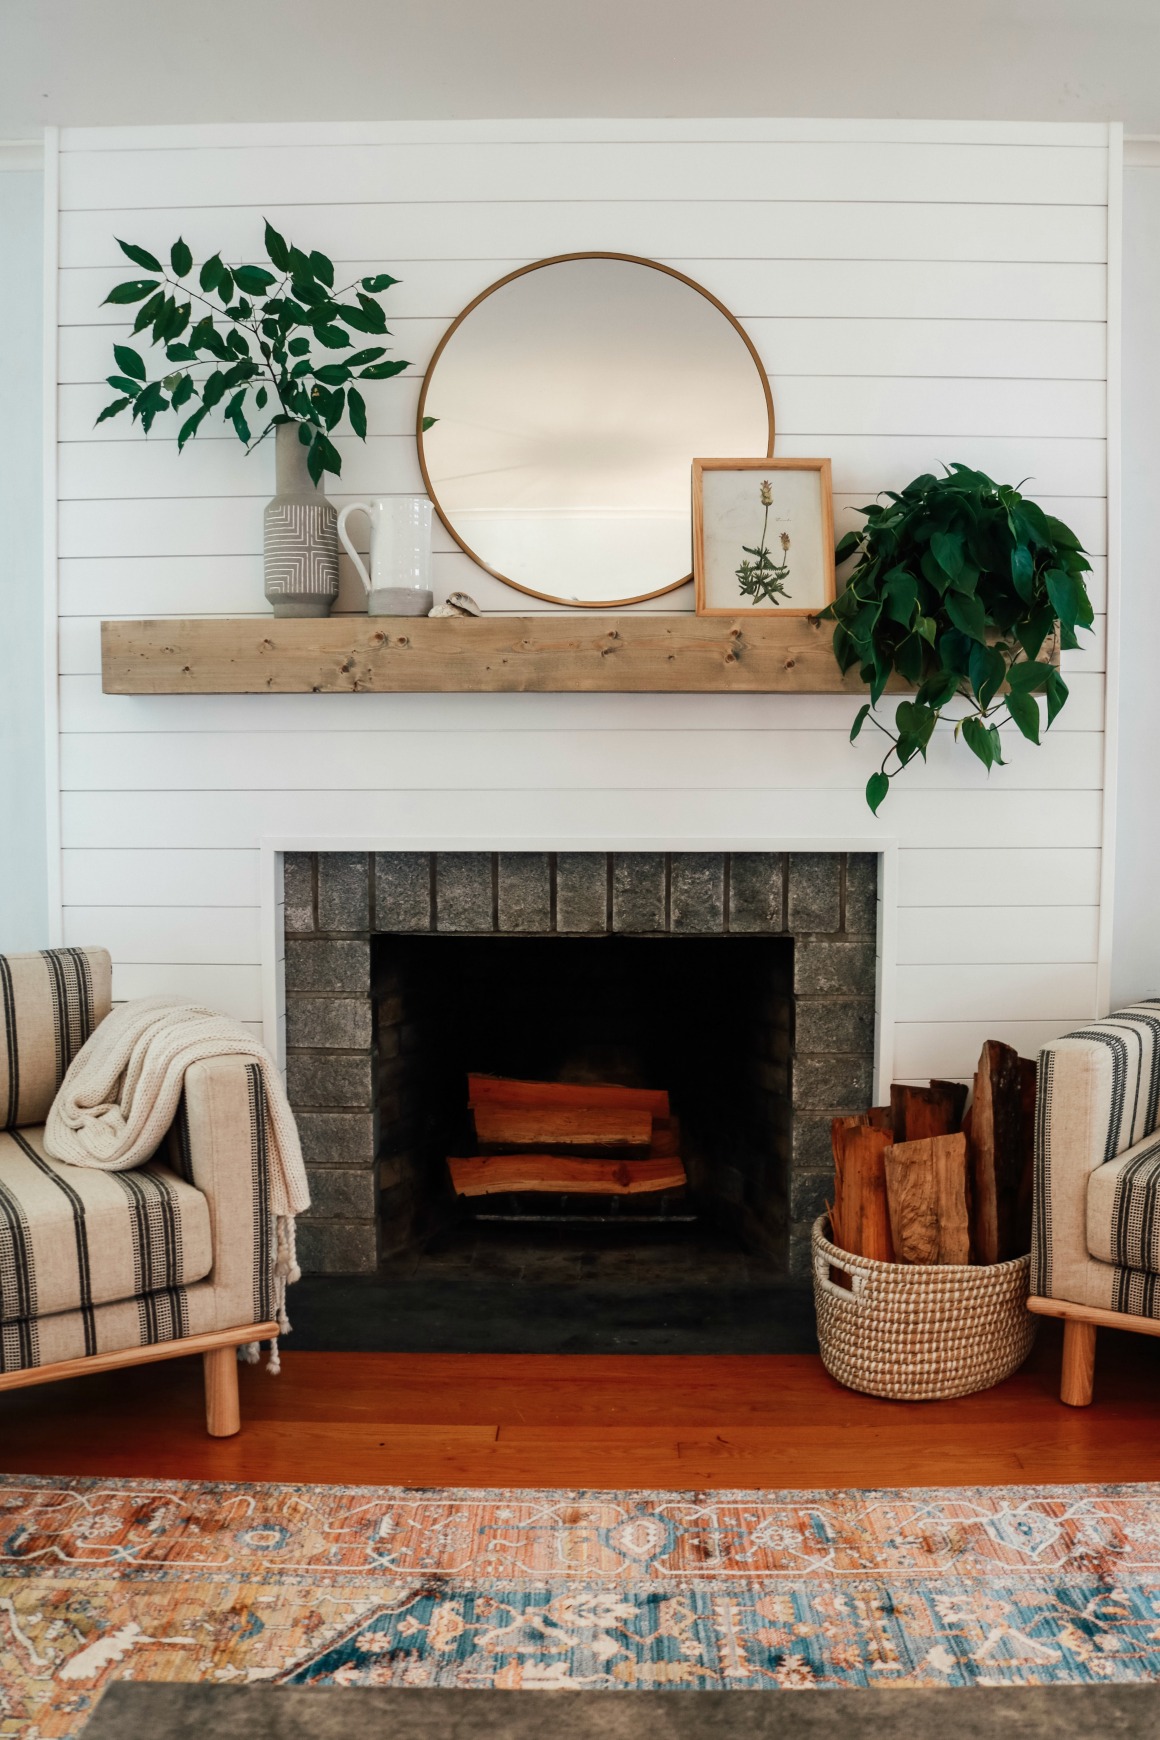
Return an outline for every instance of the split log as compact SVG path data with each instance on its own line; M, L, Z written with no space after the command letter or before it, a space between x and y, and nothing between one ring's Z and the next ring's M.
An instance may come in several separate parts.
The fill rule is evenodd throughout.
M516 1192L580 1195L638 1195L680 1189L686 1185L685 1169L679 1158L653 1158L630 1160L568 1158L545 1154L518 1153L447 1159L455 1190L461 1196L483 1196Z
M896 1261L913 1264L966 1264L970 1259L970 1233L967 1196L968 1163L966 1137L959 1133L924 1138L888 1146L883 1157L892 1239Z
M484 1102L473 1107L476 1138L480 1148L500 1153L519 1149L543 1152L584 1150L593 1154L613 1154L650 1149L653 1133L653 1116L647 1108L580 1105L562 1107L524 1106Z
M520 1080L471 1073L468 1077L469 1106L497 1103L515 1106L561 1108L574 1106L597 1107L617 1107L648 1111L654 1118L669 1118L671 1109L667 1090L626 1087L615 1083L573 1083Z
M652 1123L652 1138L649 1151L650 1158L671 1158L680 1156L680 1122L676 1117L660 1118L654 1117Z
M1026 1148L1024 1098L1024 1072L1017 1051L1001 1042L989 1041L984 1044L976 1077L971 1114L972 1241L977 1262L989 1264L1010 1260L1030 1248L1021 1231L1020 1199L1029 1158Z
M849 1252L882 1261L893 1261L883 1156L891 1141L890 1132L859 1116L832 1119L831 1130L835 1172L835 1193L831 1219L832 1243Z
M894 1142L899 1143L956 1133L960 1128L967 1097L967 1086L955 1082L932 1080L927 1088L895 1084L891 1088L891 1103Z

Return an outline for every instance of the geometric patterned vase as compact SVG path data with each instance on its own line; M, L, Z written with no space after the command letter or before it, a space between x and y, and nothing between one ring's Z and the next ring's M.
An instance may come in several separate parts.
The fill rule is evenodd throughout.
M325 498L323 478L316 487L307 470L307 446L300 442L297 423L278 424L275 432L277 492L264 509L264 563L265 593L276 617L320 617L328 615L338 592L337 511Z

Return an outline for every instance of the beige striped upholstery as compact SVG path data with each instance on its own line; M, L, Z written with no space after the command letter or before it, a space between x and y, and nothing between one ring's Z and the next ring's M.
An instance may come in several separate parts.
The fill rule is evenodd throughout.
M107 951L96 948L67 948L22 955L0 955L0 1129L43 1124L69 1063L111 1007L111 960Z
M101 950L62 950L35 956L1 957L0 1110L13 1108L22 1128L0 1127L0 1372L8 1372L271 1320L272 1265L265 1093L259 1066L247 1056L225 1056L194 1064L185 1073L183 1098L164 1153L144 1167L122 1172L73 1166L45 1158L40 1127L67 1064L95 1022L109 1011L109 957Z
M1130 1006L1056 1041L1041 1053L1037 1118L1032 1291L1040 1295L1134 1315L1160 1317L1160 1000Z

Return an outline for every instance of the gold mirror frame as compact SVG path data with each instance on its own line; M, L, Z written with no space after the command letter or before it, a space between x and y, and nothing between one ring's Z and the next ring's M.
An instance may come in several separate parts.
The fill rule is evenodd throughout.
M423 423L429 386L442 353L461 325L480 304L514 280L544 268L576 260L618 260L666 274L691 288L709 302L733 327L752 358L764 395L768 419L767 458L773 455L775 427L774 410L769 379L755 346L737 318L715 295L687 275L651 259L620 252L587 250L548 257L512 271L485 288L460 312L442 336L428 365L419 398L416 423L418 458L424 486L444 527L462 550L486 573L525 595L572 609L615 609L661 597L693 581L692 571L664 586L636 597L597 601L566 600L517 582L487 564L462 538L443 509L430 477L425 456ZM690 454L690 470L695 456Z

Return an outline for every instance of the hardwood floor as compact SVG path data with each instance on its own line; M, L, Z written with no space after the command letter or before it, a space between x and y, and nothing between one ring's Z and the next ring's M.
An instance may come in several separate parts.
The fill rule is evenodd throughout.
M199 1362L184 1360L0 1395L0 1467L4 1472L443 1486L537 1486L644 1488L789 1488L1160 1480L1160 1342L1101 1330L1095 1406L1070 1410L1059 1403L1060 1337L1055 1323L1047 1324L1025 1370L990 1392L945 1403L903 1404L854 1395L832 1382L814 1356L625 1356L342 1354L284 1352L280 1378L250 1367L242 1370L242 1431L235 1439L211 1440L204 1433Z

